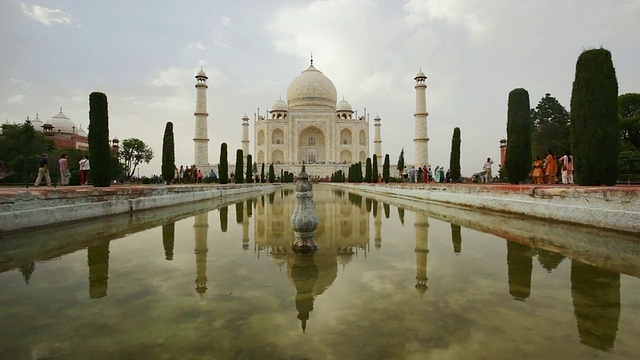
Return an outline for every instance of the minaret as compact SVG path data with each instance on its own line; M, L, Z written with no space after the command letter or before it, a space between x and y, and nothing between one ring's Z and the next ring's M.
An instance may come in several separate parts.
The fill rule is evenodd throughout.
M195 279L196 286L195 291L202 297L207 290L206 282L207 284L207 257L208 249L207 245L208 223L208 212L194 216L194 221L195 253L196 259L196 281Z
M207 117L208 119L207 107L206 90L209 86L205 83L208 78L202 68L195 77L197 81L195 86L197 90L196 98L195 123L194 150L194 162L197 168L205 168L209 165L208 158L208 142Z
M249 153L249 117L245 114L242 119L243 123L242 124L243 129L242 136L242 140L243 160L243 164L246 164L250 166L253 164L247 164L247 156Z
M381 124L380 123L380 119L379 115L376 114L376 116L374 120L374 127L375 131L374 132L375 136L374 143L374 153L376 154L379 164L383 161L382 157L381 144L381 135L380 128ZM376 169L376 173L377 175L377 171Z
M416 111L414 115L415 119L415 136L414 140L415 146L415 159L414 166L423 166L428 164L428 141L429 141L427 129L427 117L428 115L426 105L426 75L420 70L415 77L416 83L415 87L416 91Z
M414 224L416 248L415 246L416 262L416 283L415 287L422 298L427 289L427 256L429 251L428 248L428 229L429 227L428 216L417 212L415 215L415 222Z
M374 245L376 249L380 249L382 241L381 234L382 217L381 204L381 203L377 201L373 204L375 205L377 209L377 216L374 217Z

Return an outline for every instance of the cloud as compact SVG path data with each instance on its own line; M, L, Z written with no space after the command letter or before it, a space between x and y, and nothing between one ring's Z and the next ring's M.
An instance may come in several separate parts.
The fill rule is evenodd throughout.
M188 45L188 47L189 49L204 50L207 48L201 43L199 42L193 42Z
M24 100L24 95L20 94L17 94L10 96L7 98L7 102L11 104L20 103L22 103Z
M78 24L79 20L75 18L70 14L62 11L58 9L51 9L44 7L36 5L29 7L25 4L21 2L21 7L26 15L33 19L38 21L46 25L50 25L54 23L68 24L72 25L81 26Z
M222 33L221 33L217 31L213 31L212 38L215 45L227 48L229 47L229 44L225 41L223 36Z
M443 20L450 24L465 27L470 33L475 34L482 33L485 29L485 24L480 20L480 16L470 9L463 7L466 2L459 0L412 0L403 6L406 12L405 19L406 23L411 27L417 26L432 20Z
M25 81L19 79L15 79L11 78L10 81L12 84L16 84L20 87L24 89L28 89L31 85Z
M223 26L227 26L231 24L231 18L230 18L226 16L222 18L221 23Z

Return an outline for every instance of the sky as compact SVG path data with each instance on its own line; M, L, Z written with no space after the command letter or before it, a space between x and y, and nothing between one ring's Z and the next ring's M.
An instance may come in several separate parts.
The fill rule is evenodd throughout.
M395 164L403 147L408 164L414 160L415 75L420 69L426 74L430 165L448 167L454 127L461 128L461 169L464 177L480 171L487 157L499 160L499 140L506 137L508 92L518 87L528 90L532 108L549 92L569 111L576 60L583 50L602 47L611 51L621 94L640 91L640 24L640 0L494 0L474 1L452 0L327 0L306 1L130 0L91 1L69 0L1 0L0 9L0 122L21 122L38 114L43 122L57 114L61 106L68 117L86 130L88 126L88 95L96 90L108 96L110 137L141 139L155 151L155 159L141 167L141 175L160 174L163 131L168 120L174 123L177 165L194 163L195 75L201 66L208 75L208 101L209 163L218 163L221 143L226 142L231 150L241 148L242 118L246 113L252 120L258 109L263 116L280 96L285 101L289 83L308 67L312 52L315 66L334 82L340 100L344 97L361 116L365 109L370 115L370 149L373 153L373 117L381 116L382 150Z

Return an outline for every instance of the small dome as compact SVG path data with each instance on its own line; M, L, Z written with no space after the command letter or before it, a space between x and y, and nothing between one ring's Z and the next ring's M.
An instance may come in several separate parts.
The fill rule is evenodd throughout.
M272 112L277 111L288 111L288 108L286 102L282 101L284 100L278 99L273 105L271 110Z
M86 131L82 128L82 125L80 125L77 131L77 135L86 137L88 135Z
M48 120L48 123L52 125L54 132L73 133L77 127L62 111L62 107L59 113Z
M353 112L352 108L348 101L347 101L343 99L337 103L337 111L346 111Z
M337 92L333 82L321 72L311 65L290 83L287 93L287 97L290 109L301 107L327 107L335 109L337 97Z
M421 68L417 74L414 79L422 78L426 78L426 76L421 70Z
M42 132L43 130L44 121L43 123L39 118L38 114L37 113L35 119L31 120L32 127L37 131Z
M200 77L204 77L205 79L209 79L208 78L205 72L204 73L202 66L200 70L197 74L196 77L196 78Z
M381 119L377 113L376 116L374 119L374 121L380 121Z

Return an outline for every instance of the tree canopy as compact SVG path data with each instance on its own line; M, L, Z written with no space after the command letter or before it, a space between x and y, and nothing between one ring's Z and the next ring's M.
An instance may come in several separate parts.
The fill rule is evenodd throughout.
M145 163L149 163L153 158L153 150L141 140L136 138L131 138L122 140L119 155L126 171L127 178L131 178L135 173L135 171L140 164Z
M538 156L542 158L545 156L548 150L552 150L554 154L560 154L570 149L570 115L564 106L562 106L556 98L547 93L539 102L535 108L531 110L531 116L533 121L532 144L532 157Z
M11 125L7 124L2 126L3 131L0 137L0 174L0 180L4 178L6 182L31 182L31 173L35 174L37 171L37 163L39 155L43 153L48 153L54 149L54 144L52 140L46 138L42 133L35 130L30 122L26 121L24 123Z
M508 102L507 137L507 149L505 159L505 168L509 182L514 183L520 183L528 177L531 164L531 137L533 124L531 118L529 97L529 93L523 88L518 88L513 90L509 93Z

